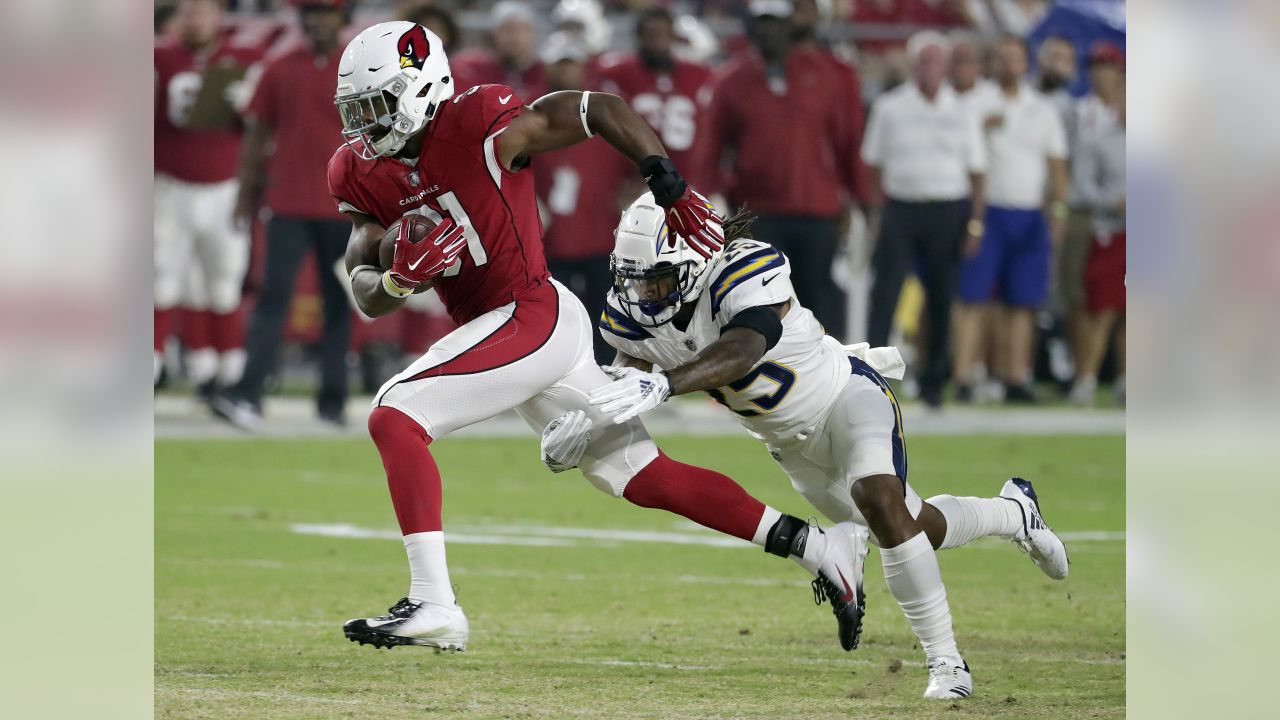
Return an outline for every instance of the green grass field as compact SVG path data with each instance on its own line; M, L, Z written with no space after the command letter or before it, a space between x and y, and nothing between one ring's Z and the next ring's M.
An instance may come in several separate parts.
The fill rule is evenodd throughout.
M752 549L575 537L574 527L709 536L680 518L605 497L574 472L552 475L540 466L533 440L446 440L433 446L445 476L445 530L477 540L499 536L551 545L449 544L452 577L473 629L468 652L451 656L413 647L381 652L345 641L339 626L349 617L379 613L405 593L408 578L401 544L393 539L357 539L298 534L293 524L343 524L394 532L395 522L376 453L369 441L158 441L155 454L156 717L163 718L1028 718L1123 718L1125 697L1124 542L1115 539L1068 542L1073 561L1071 579L1057 584L1044 577L1011 545L990 540L940 554L961 649L975 674L975 697L953 704L921 700L926 674L908 626L884 585L875 548L867 564L868 612L861 649L844 654L836 642L829 606L814 607L806 576L797 565ZM1124 441L1122 437L981 437L917 437L910 443L912 483L924 497L939 493L992 495L1013 471L1035 480L1048 520L1062 533L1124 530ZM659 441L673 457L725 471L766 502L800 516L814 515L758 443L743 439L667 438Z

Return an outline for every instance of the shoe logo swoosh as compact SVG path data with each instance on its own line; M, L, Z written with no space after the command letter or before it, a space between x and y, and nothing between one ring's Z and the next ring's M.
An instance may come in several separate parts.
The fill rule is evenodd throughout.
M506 96L498 98L500 103L504 105L508 103L512 97L510 94Z
M854 592L840 570L838 568L837 573L844 586L845 592L841 599L843 602L847 603L852 601L854 597Z
M403 618L391 618L393 619L384 620L372 619L366 620L366 625L371 628L375 628L384 626L390 624L402 622Z

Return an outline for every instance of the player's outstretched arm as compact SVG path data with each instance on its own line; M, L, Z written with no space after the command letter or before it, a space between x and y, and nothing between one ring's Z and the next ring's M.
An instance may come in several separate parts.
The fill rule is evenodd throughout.
M562 91L546 95L535 102L511 122L497 141L499 160L509 171L524 166L529 156L573 145L597 134L637 165L657 203L667 210L669 227L672 231L669 240L673 248L677 237L684 239L689 247L705 257L710 257L723 246L724 238L711 204L688 185L667 155L665 148L648 124L620 97L607 93L579 91Z
M391 295L384 289L382 273L389 268L382 268L379 253L380 242L387 229L370 215L356 212L345 212L352 220L353 225L345 256L345 266L351 278L352 291L359 309L368 317L378 317L395 311L404 304L404 298Z
M722 387L745 376L767 351L768 345L764 336L756 330L742 327L733 327L727 329L716 342L709 346L693 360L666 373L670 384L672 396Z
M589 92L584 114L583 99L584 93L579 91L561 91L548 94L537 100L518 117L513 120L498 141L499 159L508 170L522 166L526 157L566 147L585 140L597 133L636 164L651 156L667 157L667 152L656 135L648 125L621 97L607 93Z
M658 406L672 395L719 388L743 377L780 338L782 331L781 319L789 308L789 301L777 305L752 307L738 313L722 330L721 336L690 362L672 369L656 373L631 370L610 374L616 381L592 391L588 400L616 423L623 423Z

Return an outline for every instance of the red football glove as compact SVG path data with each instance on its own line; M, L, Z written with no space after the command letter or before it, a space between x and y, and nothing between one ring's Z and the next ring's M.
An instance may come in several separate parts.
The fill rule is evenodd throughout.
M453 263L466 245L465 228L457 224L450 218L446 218L420 241L415 244L409 234L411 223L402 223L395 244L392 267L389 272L391 280L399 287L408 290L414 289L438 275Z
M718 220L708 200L687 185L684 192L667 211L667 223L670 231L668 239L670 247L675 247L676 236L683 238L690 248L705 258L709 258L723 246L724 237L718 223L713 225L712 220Z

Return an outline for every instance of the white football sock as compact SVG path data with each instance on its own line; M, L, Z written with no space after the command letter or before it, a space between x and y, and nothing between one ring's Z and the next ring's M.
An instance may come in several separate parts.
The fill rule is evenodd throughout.
M411 583L408 597L412 602L425 602L450 607L455 606L456 600L451 584L446 561L444 535L442 531L432 531L409 534L403 537L411 571Z
M947 658L957 663L962 662L955 642L950 611L935 552L925 533L921 533L896 547L880 549L886 584L900 606L919 640L928 660Z
M943 515L947 523L946 533L940 549L949 549L962 546L980 537L993 536L1012 538L1024 528L1021 510L1016 502L1003 498L956 497L949 495L940 495L926 500Z
M756 530L752 539L753 543L761 547L765 547L768 535L773 526L781 517L781 513L775 509L766 505Z
M230 387L236 384L242 377L246 361L246 352L242 347L222 352L219 357L218 381L224 387Z
M188 351L186 359L188 378L192 386L199 386L215 378L218 372L218 356L216 351L210 347Z

